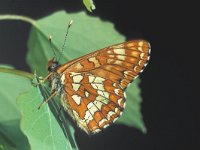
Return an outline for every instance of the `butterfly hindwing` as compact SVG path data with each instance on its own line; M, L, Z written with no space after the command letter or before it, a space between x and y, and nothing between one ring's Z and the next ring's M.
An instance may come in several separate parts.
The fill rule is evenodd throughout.
M95 76L92 74L78 73L70 72L64 75L67 77L65 79L67 83L65 85L66 97L67 95L66 101L67 105L72 109L74 119L78 122L81 122L81 126L86 132L91 133L95 133L102 130L102 129L107 127L111 123L115 121L119 116L122 111L123 111L125 103L124 93L119 87L115 87L115 83L110 80Z

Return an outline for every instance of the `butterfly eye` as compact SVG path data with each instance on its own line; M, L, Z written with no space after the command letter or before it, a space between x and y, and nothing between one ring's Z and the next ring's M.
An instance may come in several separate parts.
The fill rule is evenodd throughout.
M55 69L57 69L59 65L58 62L53 62L48 68L48 69L49 72L53 72L57 70Z

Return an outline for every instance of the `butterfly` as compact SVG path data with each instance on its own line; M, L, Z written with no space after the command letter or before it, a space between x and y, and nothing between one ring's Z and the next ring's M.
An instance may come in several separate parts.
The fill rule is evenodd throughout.
M51 90L51 94L45 102L49 101L49 100L58 95L61 97L61 103L64 108L77 124L80 128L84 130L87 134L97 133L101 131L112 123L116 121L121 115L125 107L126 101L125 89L129 86L132 81L141 73L146 66L149 60L150 56L150 45L147 41L143 40L132 40L130 41L110 46L96 51L73 60L61 65L54 58L48 62L47 66L49 73L43 81L47 80L50 82Z

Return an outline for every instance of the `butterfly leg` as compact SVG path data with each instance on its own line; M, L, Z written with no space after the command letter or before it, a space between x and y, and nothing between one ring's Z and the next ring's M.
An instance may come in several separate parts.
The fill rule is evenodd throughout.
M58 118L61 123L63 122L61 116L62 107L60 107L58 111Z
M50 100L54 97L56 96L57 92L55 90L50 96L37 107L39 109Z
M53 72L49 73L46 77L41 80L40 79L38 83L33 83L34 86L37 86L45 82L53 73L51 73Z

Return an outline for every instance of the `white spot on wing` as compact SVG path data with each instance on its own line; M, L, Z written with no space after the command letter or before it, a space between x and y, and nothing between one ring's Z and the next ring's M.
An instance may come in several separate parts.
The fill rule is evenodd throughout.
M94 81L95 77L93 76L89 76L89 82L92 83Z
M148 43L149 50L151 50L151 46L149 42Z
M122 61L116 60L114 63L114 64L121 65L122 63Z
M98 89L104 91L104 85L102 84L93 83L91 84L94 89Z
M138 63L140 66L143 60L141 60L138 62Z
M124 91L124 96L126 100L126 93Z
M109 54L111 54L113 52L110 50L106 52Z
M126 104L126 102L124 102L124 104L123 108L125 108Z
M126 56L118 55L117 58L121 60L125 60Z
M104 98L109 98L109 93L107 92L102 91L98 90L97 93L100 95L106 97Z
M77 75L79 75L81 73L71 72L70 73L70 77Z
M139 76L138 75L133 78L135 79Z
M89 58L89 61L93 62L95 66L95 68L100 66L99 61L95 58L97 57L91 57L93 58Z
M138 47L139 52L140 51L143 51L142 47Z
M139 66L135 66L134 69L135 72L137 72L137 67Z
M73 81L76 83L80 83L83 78L83 76L81 75L75 75L77 76L73 76Z
M115 83L112 84L114 85L112 86L117 87L117 84Z
M93 117L90 113L89 110L87 110L85 115L84 118L84 119L88 125L89 121L90 121L94 118Z
M145 54L143 53L142 54L141 52L140 57L142 60Z
M103 119L99 121L99 126L100 126L105 122L107 121L104 117Z
M78 91L78 90L80 86L80 84L78 84L72 83L72 86L74 91Z
M90 111L91 115L95 115L93 114L98 111L97 107L92 103L94 102L90 102L87 106L87 107L89 110L87 111Z
M78 69L82 69L83 67L79 62L75 67Z
M119 110L119 108L116 107L115 110L116 114Z
M118 96L119 94L119 89L114 89L114 91Z
M111 46L114 48L120 48L124 47L124 44L118 44L120 45Z
M105 124L103 128L107 128L109 125L110 124L106 124L106 126Z
M124 71L125 74L129 74L133 72L131 71Z
M114 58L116 56L114 55L109 55L110 58Z
M144 42L143 44L143 41L141 41L137 44L140 46L143 46Z
M101 103L105 104L108 104L109 100L99 95L99 96L96 97L97 102L100 101L99 103L103 102ZM101 104L101 105L102 105L103 104Z
M112 63L114 60L115 59L107 59L107 63Z
M97 129L92 132L97 133L101 131L100 129Z
M89 97L89 94L86 90L85 92L85 96L88 97Z
M100 111L101 109L101 108L103 104L103 103L100 102L96 100L93 102Z
M118 118L117 116L113 121L113 124Z
M149 48L149 55L151 52L151 48Z
M99 83L103 83L104 80L105 82L105 79L100 77L96 77L94 81L94 82Z
M122 105L120 105L123 99L121 98L119 99L118 100L118 105L120 106Z
M115 114L115 112L111 111L109 111L107 115L107 119L110 120L111 116Z
M118 54L125 55L125 49L114 49L114 53Z
M87 106L87 107L89 110L92 106L93 108L93 102L90 102Z
M131 47L135 45L131 42L126 45L129 47Z
M78 105L80 105L81 101L81 97L78 95L73 95L72 98L76 103Z

